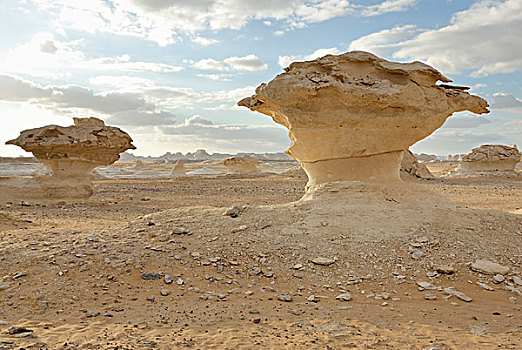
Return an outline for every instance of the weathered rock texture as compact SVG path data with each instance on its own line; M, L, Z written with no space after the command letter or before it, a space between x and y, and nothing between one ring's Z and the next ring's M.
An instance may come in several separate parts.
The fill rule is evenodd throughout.
M460 162L459 166L455 171L455 175L475 175L479 176L482 175L486 176L491 175L495 176L512 175L516 175L515 169L518 163L521 159L521 154L516 146L496 145L483 145L479 147L472 149L472 152L463 157Z
M416 157L412 152L408 150L403 150L403 156L401 164L401 177L409 179L413 178L424 179L429 179L433 178L433 176L426 166L418 161Z
M260 172L257 167L258 160L256 158L246 155L242 157L234 157L226 159L223 163L228 170L229 173L240 174L248 174Z
M403 150L429 135L441 126L452 113L466 110L480 114L489 112L487 101L464 91L468 88L441 84L436 86L437 80L446 83L451 81L433 68L420 62L406 63L390 62L365 52L355 51L336 56L330 55L311 61L292 63L285 71L267 84L263 84L258 87L254 96L240 100L239 105L272 117L274 121L288 128L291 144L286 153L299 161L309 176L308 188L325 182L358 180L368 182L382 182L399 181L399 170Z
M179 160L177 160L173 168L170 175L171 177L184 176L186 175L185 166L183 161Z
M103 121L96 118L74 118L74 125L66 127L51 125L39 128L22 131L19 137L5 143L16 145L33 154L40 161L50 169L51 175L36 178L32 182L23 184L35 194L43 192L43 197L89 197L93 192L90 171L99 166L112 164L119 159L119 154L129 149L135 149L130 136L119 128L106 126Z

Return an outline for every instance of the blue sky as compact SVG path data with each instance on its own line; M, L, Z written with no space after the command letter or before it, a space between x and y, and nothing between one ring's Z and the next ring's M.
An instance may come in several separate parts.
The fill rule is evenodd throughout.
M379 0L367 1L326 0L7 0L1 0L0 5L0 112L3 124L0 134L0 155L13 156L25 154L20 148L3 144L24 129L51 124L70 125L72 116L96 116L129 132L138 148L134 154L152 155L203 148L210 152L276 152L285 150L289 143L286 130L274 124L270 118L235 106L239 99L251 95L260 83L269 81L292 61L311 59L330 53L334 54L356 49L369 51L384 58L397 61L420 60L435 67L458 84L472 87L472 92L486 98L492 107L491 114L479 117L463 113L449 119L443 128L412 147L413 151L439 154L466 153L473 147L486 143L522 144L522 0L486 1Z

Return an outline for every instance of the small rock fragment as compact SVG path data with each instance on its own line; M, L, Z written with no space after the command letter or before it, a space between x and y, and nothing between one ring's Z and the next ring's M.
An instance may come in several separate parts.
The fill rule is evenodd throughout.
M160 274L158 273L143 272L141 275L141 278L145 280L156 280L160 279Z
M481 259L483 260L478 260L474 262L470 265L470 268L474 271L486 274L494 275L497 274L503 275L507 274L510 270L510 268L506 266L501 265L497 263L491 262L492 261Z
M328 266L333 264L337 261L334 259L321 257L317 257L312 260L312 263L317 264L315 265Z
M447 274L451 274L455 273L455 268L451 265L435 265L434 268L438 273Z
M470 302L473 300L468 296L464 294L465 293L459 291L454 287L448 287L444 289L444 292L445 294L457 297L457 298L466 302Z
M349 293L341 293L343 294L339 294L336 298L336 300L340 300L341 301L346 302L351 300L351 294Z
M293 299L291 295L289 294L281 294L277 296L277 299L281 301L287 302L291 302Z

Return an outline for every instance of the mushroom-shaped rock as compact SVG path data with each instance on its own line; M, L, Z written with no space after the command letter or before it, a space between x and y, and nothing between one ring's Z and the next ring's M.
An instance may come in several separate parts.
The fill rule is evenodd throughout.
M400 172L402 178L409 178L430 179L434 177L424 164L418 162L417 157L409 150L404 150L401 165L401 174Z
M178 160L175 164L170 174L171 177L184 176L186 175L184 162L182 160Z
M19 137L5 143L16 145L33 154L40 161L50 169L51 175L34 178L30 181L18 184L20 194L29 197L47 197L51 198L74 197L89 197L93 192L90 171L97 167L111 164L119 159L119 154L129 149L135 149L130 136L119 128L106 126L103 121L96 118L74 118L74 125L66 127L51 125L22 131Z
M227 167L229 173L240 174L249 174L258 172L257 166L258 160L250 155L246 155L242 157L235 157L229 158L224 160L223 164Z
M354 51L339 55L328 55L312 61L293 63L271 81L258 87L254 96L243 99L238 104L272 117L274 121L288 128L291 144L286 153L301 162L309 178L308 189L325 182L342 181L385 182L400 181L399 170L403 150L429 135L439 128L452 113L466 110L480 114L489 112L487 102L481 98L467 93L465 87L435 84L439 81L446 83L451 81L433 68L420 62L406 63L390 62L366 52Z
M16 145L33 154L37 159L50 168L51 176L67 178L88 178L91 170L98 166L112 164L119 159L119 154L129 149L135 149L130 136L119 128L106 126L102 120L95 118L74 118L74 125L66 127L51 125L22 131L19 137L5 143Z
M515 169L518 163L521 159L521 154L515 145L510 146L502 145L482 145L482 146L472 149L472 152L463 157L460 162L459 166L455 171L455 175L508 175L516 175Z

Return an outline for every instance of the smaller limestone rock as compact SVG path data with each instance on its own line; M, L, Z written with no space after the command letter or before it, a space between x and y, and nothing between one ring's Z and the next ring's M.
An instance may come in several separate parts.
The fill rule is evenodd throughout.
M432 283L421 280L419 280L416 282L419 287L423 289L421 290L434 290L438 288L434 285Z
M425 300L435 300L437 299L437 295L433 293L428 292L428 293L425 294L424 297Z
M510 270L510 268L487 260L478 260L474 262L470 265L470 266L472 270L480 273L493 275L498 274L503 275L507 274Z
M455 287L448 287L444 289L444 293L447 295L449 295L454 296L463 301L467 302L471 302L472 300L472 298L471 298L462 292L458 291Z
M289 294L280 294L282 295L278 295L277 298L278 300L286 302L291 302L293 299L291 295Z
M164 280L166 284L170 284L174 282L174 280L172 276L173 275L167 274L164 276Z
M333 264L337 261L334 259L321 257L317 257L312 260L312 263L317 264L315 265L328 266Z
M160 279L160 274L158 273L143 272L141 275L141 278L145 280L156 280Z
M164 296L168 296L170 293L170 291L165 289L162 289L160 292L161 295Z
M493 276L492 281L493 283L498 284L499 284L505 281L505 277L504 276L500 274L497 274Z
M340 300L341 301L346 302L351 300L351 294L349 293L341 293L343 294L339 294L336 298L336 300Z
M434 268L438 273L447 274L451 274L455 273L455 268L451 265L435 265Z

